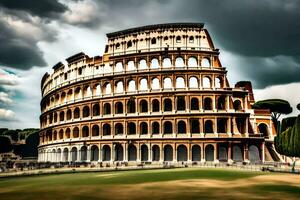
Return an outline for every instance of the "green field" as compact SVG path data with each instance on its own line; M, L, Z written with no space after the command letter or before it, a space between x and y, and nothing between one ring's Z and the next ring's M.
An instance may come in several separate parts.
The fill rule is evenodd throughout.
M99 172L87 173L80 173L48 175L25 177L6 178L0 179L0 200L37 199L48 200L66 199L64 200L83 199L139 199L143 200L152 199L214 199L218 198L227 199L293 199L300 199L300 175L266 173L228 170L214 169L206 169L186 168L184 169L146 170L130 171Z

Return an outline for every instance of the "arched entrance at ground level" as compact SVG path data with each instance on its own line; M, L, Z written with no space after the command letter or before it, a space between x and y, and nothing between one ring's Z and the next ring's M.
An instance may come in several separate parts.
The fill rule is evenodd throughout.
M250 162L254 163L255 162L259 162L261 161L260 156L259 150L257 146L253 145L250 145L249 149L248 150L249 154L249 158Z
M171 145L166 145L164 148L164 161L173 161L173 149Z
M141 148L141 161L148 161L148 149L147 145L142 145Z
M233 161L239 162L243 161L243 156L241 147L237 145L234 145L232 148L232 155Z
M136 161L137 155L137 151L136 147L132 144L129 144L128 149L128 161Z
M192 150L192 161L201 161L201 149L199 145L193 145Z
M57 157L56 161L59 162L61 161L61 149L58 149L57 152Z
M155 145L152 147L152 161L159 161L160 159L160 150L159 146Z
M177 148L177 161L187 161L187 149L185 145L179 145Z
M77 148L75 147L74 146L71 150L71 161L73 162L77 161Z
M214 146L212 145L207 145L205 148L205 160L208 161L214 161Z
M91 147L91 161L98 161L99 159L99 150L98 146L95 145Z
M218 151L218 157L219 161L226 161L224 162L228 161L227 148L224 146L219 146Z
M104 145L106 146L103 146L102 151L102 161L110 161L111 159L111 149L108 145Z
M66 147L63 151L63 160L64 162L68 162L68 156L69 152L67 148Z
M86 161L87 159L87 147L86 146L82 146L80 150L81 152L81 161Z
M115 161L123 161L123 156L124 152L123 154L123 149L122 145L118 144L116 144L115 147Z

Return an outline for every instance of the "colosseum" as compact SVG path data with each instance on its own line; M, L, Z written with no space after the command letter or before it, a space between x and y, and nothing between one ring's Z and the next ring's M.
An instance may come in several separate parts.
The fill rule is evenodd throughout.
M219 59L219 49L215 47L209 34L202 23L167 23L133 28L107 34L107 42L103 56L90 57L81 52L66 59L65 65L61 61L55 65L51 74L46 73L41 80L42 99L41 101L39 162L62 163L68 164L77 163L102 164L106 166L125 165L181 164L222 163L263 163L269 161L276 161L279 157L274 149L273 140L276 133L268 110L255 110L250 107L255 101L250 81L241 81L231 87L227 78L227 70L222 65Z

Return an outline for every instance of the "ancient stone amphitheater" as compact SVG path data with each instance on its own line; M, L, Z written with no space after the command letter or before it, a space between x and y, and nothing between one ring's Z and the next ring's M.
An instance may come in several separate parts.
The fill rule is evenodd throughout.
M219 58L219 49L215 48L211 38L208 32L201 23L170 23L164 24L152 25L129 29L107 34L108 41L103 56L89 57L83 53L79 53L66 59L66 65L60 62L54 66L51 74L46 73L42 79L41 86L42 93L40 122L41 126L39 152L39 162L66 163L105 163L110 165L123 164L127 165L179 163L192 164L208 162L262 162L276 160L278 157L273 147L273 140L275 133L268 110L255 110L251 109L254 99L251 83L244 81L238 82L234 87L230 87L227 77L227 69L221 65Z

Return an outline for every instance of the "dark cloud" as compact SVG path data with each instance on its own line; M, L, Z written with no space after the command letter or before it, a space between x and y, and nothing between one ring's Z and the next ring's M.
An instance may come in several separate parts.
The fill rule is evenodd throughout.
M65 12L68 8L63 4L56 0L6 0L1 0L0 2L0 6L6 8L10 10L18 10L27 12L31 14L31 15L43 17L52 17L56 18L58 13L59 14Z

